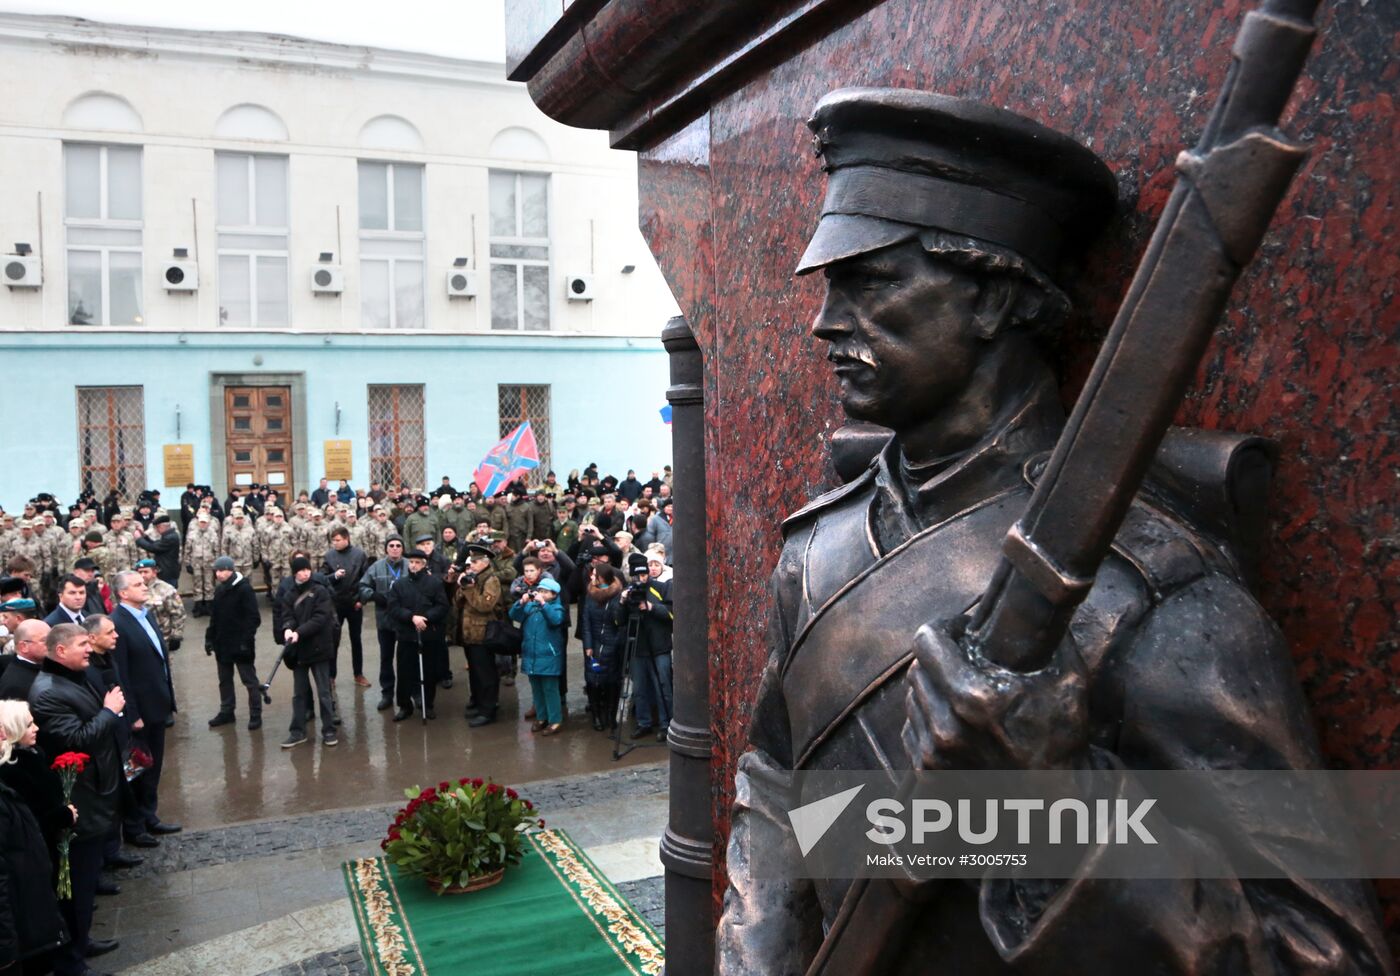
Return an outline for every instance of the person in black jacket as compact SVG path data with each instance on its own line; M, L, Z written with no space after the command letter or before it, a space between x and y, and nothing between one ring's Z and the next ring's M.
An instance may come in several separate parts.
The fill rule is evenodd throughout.
M314 580L310 561L304 554L292 558L290 585L280 589L274 609L274 635L278 643L284 645L283 660L293 671L294 681L292 722L282 747L290 749L307 741L306 727L313 681L321 712L323 746L337 746L336 712L331 693L329 667L334 651L335 615L331 591L326 585Z
M136 802L135 809L125 811L124 832L127 842L148 847L155 847L154 835L180 832L180 825L161 821L158 816L158 791L163 765L167 724L177 710L168 661L168 649L157 625L145 607L149 594L146 582L138 571L123 571L116 573L112 584L120 603L111 616L119 637L112 653L126 699L124 714L133 742L142 746L151 756L153 764L131 784Z
M216 658L220 697L220 711L207 723L211 729L234 722L236 701L233 679L235 669L249 696L249 731L261 729L261 689L255 666L255 636L261 622L257 599L250 582L236 571L233 559L225 555L215 559L213 566L216 583L210 605L209 622L205 636L205 651Z
M91 651L90 663L86 673L87 680L99 696L104 696L109 690L122 684L113 655L118 638L115 622L106 614L92 614L85 617L82 627L89 634ZM115 823L104 846L104 869L132 868L143 863L144 858L122 851L122 829ZM138 807L130 783L124 777L119 781L120 810L124 812L134 811ZM129 731L123 722L118 729L119 755L125 756L129 743ZM114 894L119 892L114 883L108 885L104 880L105 887L99 888L99 894Z
M56 757L68 751L88 754L87 766L77 777L72 796L78 815L69 852L73 897L60 904L71 940L56 953L55 970L62 976L82 976L87 973L86 956L117 948L114 940L95 942L89 938L105 840L116 820L118 789L123 774L117 734L127 702L121 688L113 688L100 698L85 676L90 657L89 635L77 625L63 624L52 629L47 640L48 656L30 692L29 706L39 730L38 743L47 755Z
M178 588L181 566L181 536L172 523L168 515L162 513L155 516L151 524L159 534L154 541L143 534L136 538L136 545L151 554L157 565L157 576L167 583Z
M348 625L351 650L353 679L357 686L370 687L370 682L363 676L363 647L362 640L363 606L360 597L360 581L368 568L369 561L363 549L351 544L349 528L339 525L330 532L331 546L324 554L321 574L331 580L332 594L336 614L335 653L332 657L330 675L333 682L337 675L337 662L342 630Z
M619 574L609 564L598 562L590 566L588 591L580 603L580 618L585 659L584 663L585 685L593 727L598 730L615 728L617 707L621 686L622 664L622 637L618 624L621 617L620 594L623 588Z
M27 701L0 701L0 783L14 791L28 807L40 830L50 862L57 863L57 846L62 831L76 826L77 809L64 801L61 782L57 772L51 768L50 759L37 744L38 727L34 722Z
M621 615L618 624L625 626L631 617L637 621L637 638L631 663L631 677L635 694L636 725L631 735L635 738L656 729L658 741L664 741L672 713L672 681L671 654L674 617L670 597L670 583L655 580L651 575L647 558L635 553L629 560L633 582L620 598Z
M0 785L0 973L44 974L52 971L51 956L67 942L67 933L51 879L54 871L52 858L46 850L39 826L23 798L7 785Z
M447 658L445 630L449 607L442 580L427 571L428 555L416 548L406 556L409 572L388 591L387 608L388 614L396 629L398 682L395 721L403 721L413 714L415 700L421 697L425 716L430 719L435 718L434 702L436 689L441 676L437 665Z

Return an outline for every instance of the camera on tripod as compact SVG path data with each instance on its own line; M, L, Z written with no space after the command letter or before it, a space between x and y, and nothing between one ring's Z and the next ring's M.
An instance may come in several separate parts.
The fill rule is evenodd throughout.
M621 604L630 609L639 609L646 599L646 583L635 583L625 588L620 597Z

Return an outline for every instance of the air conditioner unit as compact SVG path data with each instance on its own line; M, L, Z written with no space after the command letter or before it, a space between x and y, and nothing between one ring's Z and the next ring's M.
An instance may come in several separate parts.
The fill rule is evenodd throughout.
M14 288L39 288L42 284L41 264L38 255L31 254L27 255L7 255L0 258L0 267L2 271L0 278L7 287Z
M343 273L340 265L327 264L315 266L312 275L312 290L314 294L338 295L342 293L344 288Z
M592 275L570 274L565 278L566 290L566 298L570 301L591 301L595 298L593 279Z
M477 296L478 290L477 271L465 268L453 268L447 272L446 279L447 296L452 297L464 297L473 298Z
M195 292L198 288L198 265L192 261L175 260L166 263L162 269L163 287L170 292Z

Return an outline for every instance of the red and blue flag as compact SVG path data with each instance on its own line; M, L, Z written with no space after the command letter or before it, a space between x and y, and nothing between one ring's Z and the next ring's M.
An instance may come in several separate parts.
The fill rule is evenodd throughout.
M474 473L474 482L486 497L495 495L516 479L524 477L539 466L539 454L531 423L526 421L491 448Z

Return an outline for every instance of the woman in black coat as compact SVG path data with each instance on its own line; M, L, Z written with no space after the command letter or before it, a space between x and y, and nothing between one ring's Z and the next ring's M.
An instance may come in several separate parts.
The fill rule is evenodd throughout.
M67 940L55 893L58 836L76 823L76 811L63 800L61 781L36 743L38 729L31 718L27 704L21 701L0 701L0 817L0 971L36 976L51 972L49 953ZM18 969L5 968L19 962Z
M231 557L221 555L214 563L215 587L209 613L209 623L205 637L205 651L216 658L221 702L219 713L208 723L211 728L235 721L236 697L233 682L235 668L248 694L249 708L249 730L261 728L261 695L259 679L254 665L256 632L261 622L260 609L251 585L235 568Z

